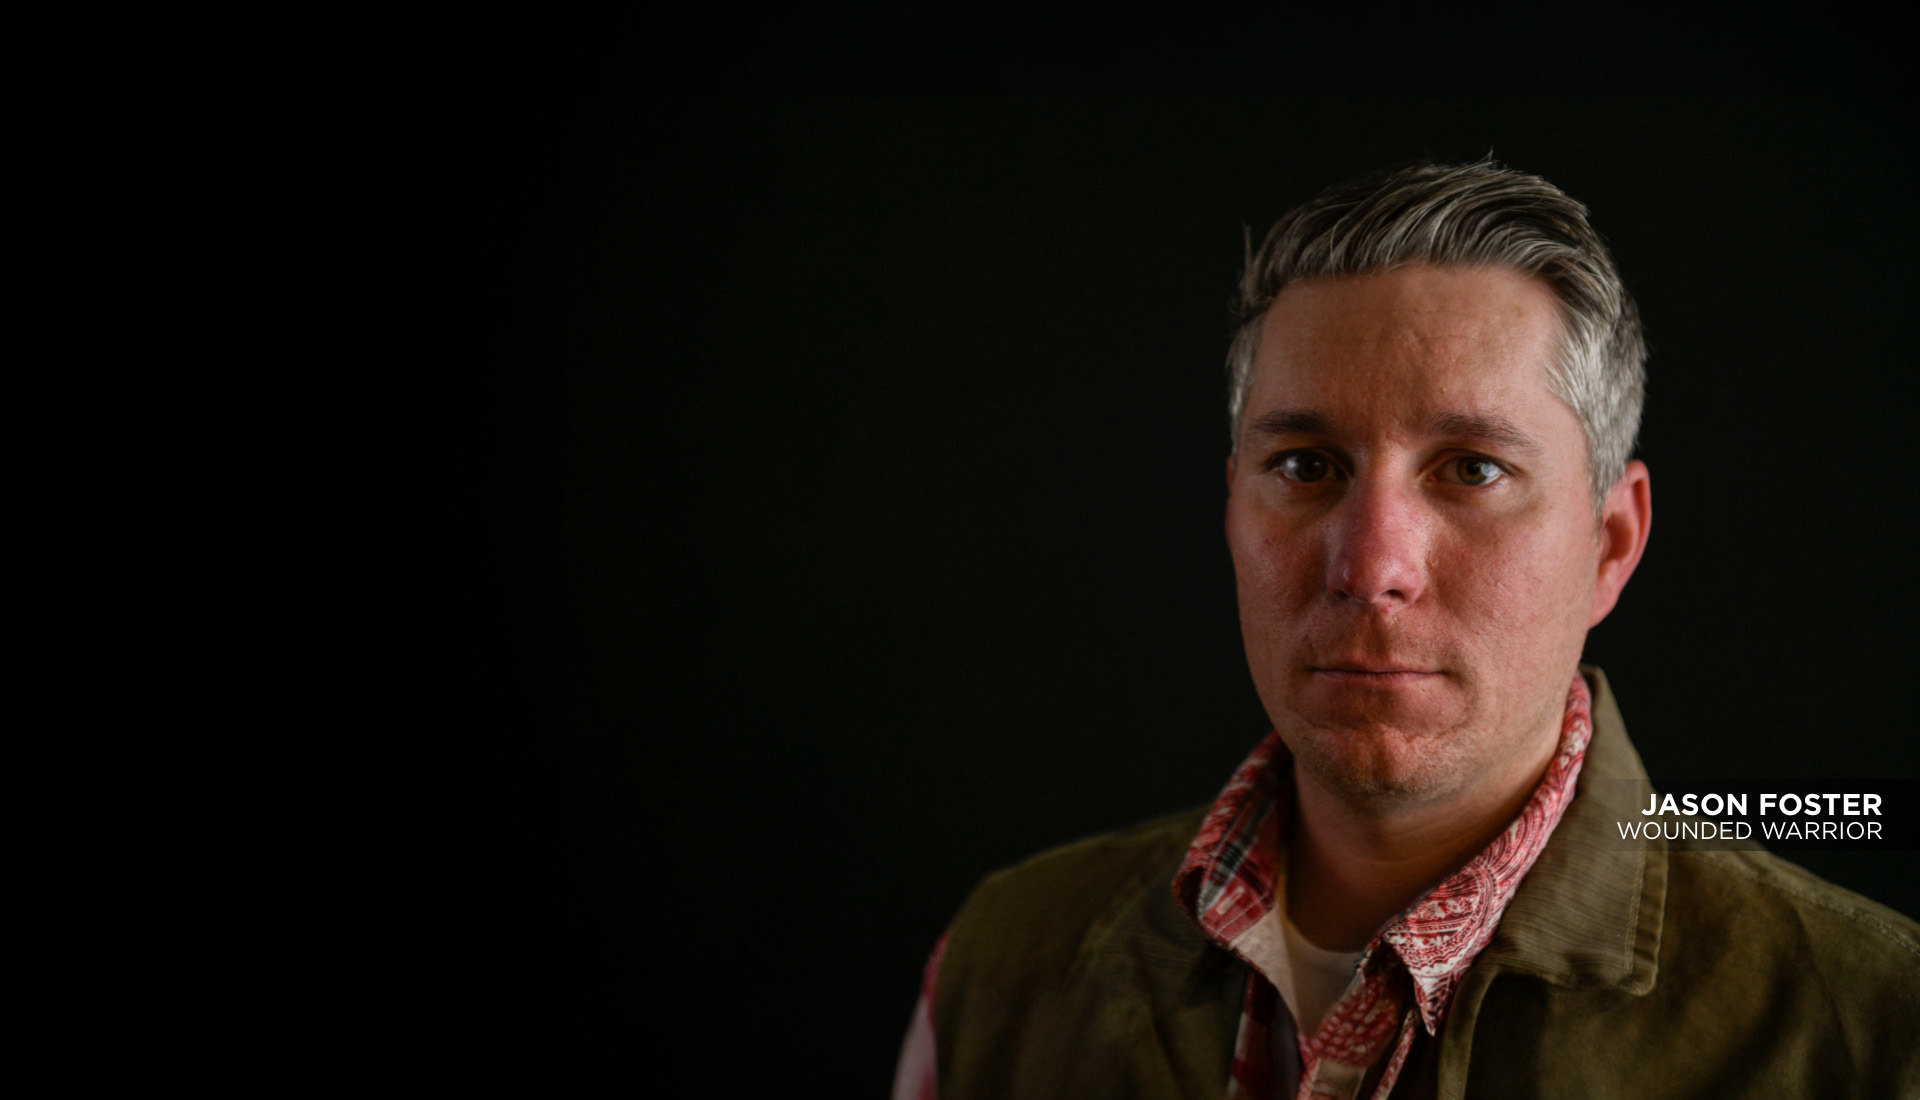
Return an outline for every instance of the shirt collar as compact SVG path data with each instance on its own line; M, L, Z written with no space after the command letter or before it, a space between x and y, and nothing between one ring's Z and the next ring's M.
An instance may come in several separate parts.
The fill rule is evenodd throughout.
M1381 927L1363 955L1371 963L1384 943L1409 973L1421 1022L1429 1033L1436 1031L1462 975L1488 943L1518 885L1537 858L1571 801L1592 732L1592 700L1584 679L1576 673L1567 694L1558 749L1540 783L1514 821L1480 853ZM1290 819L1291 756L1274 731L1239 766L1207 814L1175 878L1173 895L1187 916L1215 942L1231 950L1275 909L1277 886L1283 881L1286 822Z

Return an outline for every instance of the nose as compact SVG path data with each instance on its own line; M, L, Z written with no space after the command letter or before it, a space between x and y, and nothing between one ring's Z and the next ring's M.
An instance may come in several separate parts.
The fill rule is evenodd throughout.
M1416 491L1385 478L1362 478L1351 483L1336 510L1329 532L1327 589L1337 601L1355 601L1380 614L1389 615L1421 599L1429 577L1427 563L1431 522Z

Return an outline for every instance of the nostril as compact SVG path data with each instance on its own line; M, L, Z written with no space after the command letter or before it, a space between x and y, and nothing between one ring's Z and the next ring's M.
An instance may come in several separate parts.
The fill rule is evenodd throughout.
M1417 602L1423 592L1429 525L1418 502L1386 479L1357 479L1340 504L1339 513L1327 527L1327 588L1332 599L1358 601L1385 612Z
M1383 609L1403 606L1416 600L1423 588L1417 557L1411 554L1387 554L1348 555L1336 562L1330 571L1328 589L1331 596L1342 601L1351 600L1369 604Z

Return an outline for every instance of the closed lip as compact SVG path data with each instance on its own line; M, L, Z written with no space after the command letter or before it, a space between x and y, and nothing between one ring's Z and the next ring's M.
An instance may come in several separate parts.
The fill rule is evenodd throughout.
M1438 670L1395 664L1342 663L1333 665L1312 667L1311 672L1341 676L1391 678L1399 678L1438 675Z

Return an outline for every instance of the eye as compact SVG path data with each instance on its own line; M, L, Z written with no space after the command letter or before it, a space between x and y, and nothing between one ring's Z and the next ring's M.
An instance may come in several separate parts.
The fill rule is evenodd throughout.
M1506 475L1505 469L1492 460L1476 456L1462 456L1446 464L1453 472L1452 480L1467 486L1484 486L1494 483Z
M1290 451L1277 456L1269 462L1269 468L1275 470L1288 480L1308 483L1322 481L1334 476L1335 467L1325 455L1310 451Z

